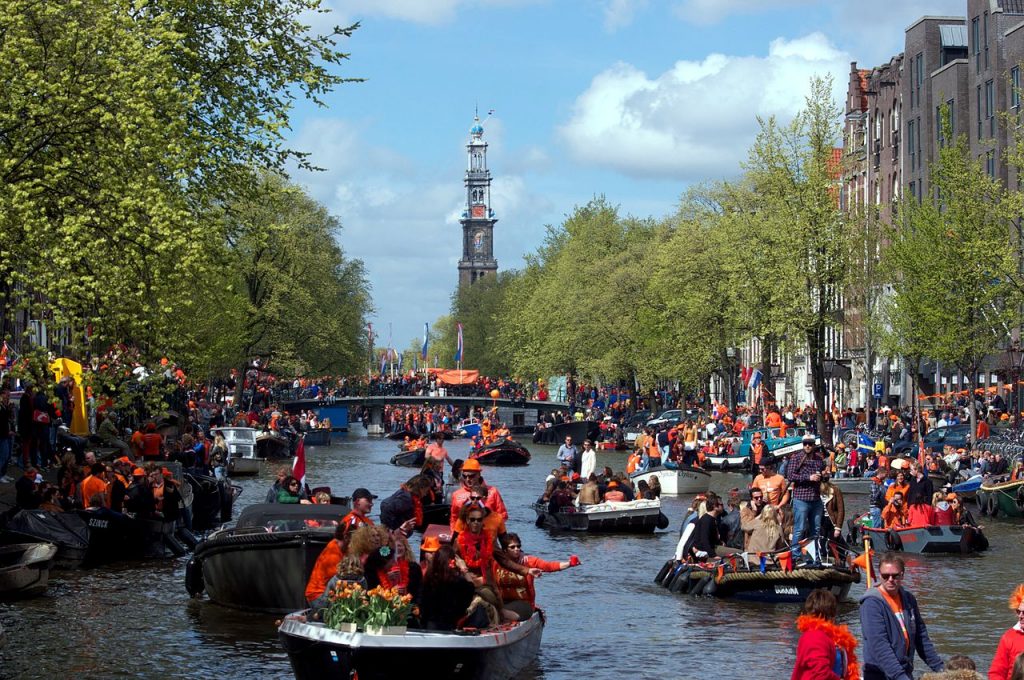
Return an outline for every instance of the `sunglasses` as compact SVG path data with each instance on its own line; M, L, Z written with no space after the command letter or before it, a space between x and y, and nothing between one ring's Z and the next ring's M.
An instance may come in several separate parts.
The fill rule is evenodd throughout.
M483 497L478 495L472 495L471 497L470 495L470 500L483 500Z
M464 479L471 479L476 477L478 473L464 473L460 476Z
M517 549L521 549L521 546L516 544L510 544L508 547L509 550Z
M468 523L481 523L483 522L483 518L481 517L468 517L467 520Z
M904 574L901 572L899 573L880 573L879 575L882 580L899 580L903 578Z

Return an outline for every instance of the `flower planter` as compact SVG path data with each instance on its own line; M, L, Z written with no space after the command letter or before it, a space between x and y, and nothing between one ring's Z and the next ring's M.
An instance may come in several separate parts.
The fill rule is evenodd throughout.
M407 630L407 626L377 626L367 625L365 631L369 635L404 635Z
M352 622L337 623L334 630L344 633L353 633L357 632L358 627L356 623Z

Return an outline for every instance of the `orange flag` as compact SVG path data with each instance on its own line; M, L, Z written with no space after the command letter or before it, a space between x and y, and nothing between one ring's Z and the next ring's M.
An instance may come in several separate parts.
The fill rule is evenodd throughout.
M724 564L720 564L716 570L716 581L720 581L724 575L725 571Z
M853 565L863 570L868 574L868 578L873 579L874 575L871 569L872 561L874 554L874 550L870 550L864 553L863 553L852 560Z
M793 569L792 554L788 551L776 554L777 560L781 568L786 572L792 571Z

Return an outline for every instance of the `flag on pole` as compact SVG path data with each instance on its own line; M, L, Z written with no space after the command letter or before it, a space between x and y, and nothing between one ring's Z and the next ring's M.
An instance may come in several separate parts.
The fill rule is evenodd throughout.
M304 437L300 437L297 445L296 452L293 462L292 469L292 476L300 482L300 488L304 489L306 485L305 470Z
M457 346L456 353L454 358L456 362L461 362L463 358L464 345L463 340L463 328L461 323L457 323Z
M762 377L762 371L756 368L751 371L747 382L747 386L749 390L756 393L756 388L760 385Z
M419 359L418 355L413 355L414 362L413 371L417 373L419 369L418 364L418 359Z
M404 357L404 353L399 353L398 355L397 368L398 372L401 373L403 369Z
M388 350L382 351L380 367L380 373L383 375L385 372L387 363L388 355Z
M426 360L427 358L428 351L429 331L429 327L428 323L424 323L424 330L423 341L420 355L422 359Z

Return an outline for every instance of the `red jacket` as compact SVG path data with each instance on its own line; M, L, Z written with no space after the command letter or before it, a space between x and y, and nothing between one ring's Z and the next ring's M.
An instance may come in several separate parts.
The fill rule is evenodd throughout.
M1000 640L988 673L989 680L1009 680L1013 666L1018 655L1024 652L1024 633L1018 625L1007 630L1003 635Z
M857 641L846 626L808 615L800 615L797 620L797 628L802 634L797 647L797 655L791 680L857 680L860 676L860 669L856 654ZM841 650L844 655L845 668L842 676L836 674L837 650Z

